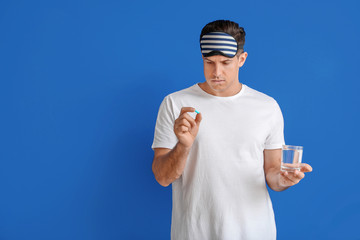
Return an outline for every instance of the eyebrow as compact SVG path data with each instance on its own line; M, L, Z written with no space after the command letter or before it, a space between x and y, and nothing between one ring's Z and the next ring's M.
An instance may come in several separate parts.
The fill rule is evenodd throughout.
M232 59L226 59L221 61L220 62L232 61ZM204 59L208 61L213 62L213 61L205 57Z

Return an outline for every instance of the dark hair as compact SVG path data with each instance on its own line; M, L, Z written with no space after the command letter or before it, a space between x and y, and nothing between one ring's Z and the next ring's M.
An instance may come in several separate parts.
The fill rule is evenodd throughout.
M200 41L202 37L202 36L210 32L224 32L234 37L237 42L238 46L237 48L238 53L243 51L243 49L245 42L245 32L243 27L241 27L236 23L232 21L228 20L218 20L211 22L204 26L201 32L200 37ZM241 50L241 51L238 50L242 49Z

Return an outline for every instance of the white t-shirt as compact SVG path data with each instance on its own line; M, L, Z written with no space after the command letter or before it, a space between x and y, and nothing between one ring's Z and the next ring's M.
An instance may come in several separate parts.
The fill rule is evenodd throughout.
M219 97L206 93L196 84L188 88L171 94L165 97L160 107L156 124L152 148L167 148L172 149L178 141L173 131L174 122L178 117L182 107L193 107L202 113L202 120L200 124L199 131L189 154L182 176L172 183L173 201L171 233L171 240L261 240L276 239L276 229L272 204L266 186L263 164L263 149L280 149L284 143L283 126L283 118L280 108L274 99L243 84L240 92L234 96L226 97ZM191 113L191 114L194 118L196 113Z

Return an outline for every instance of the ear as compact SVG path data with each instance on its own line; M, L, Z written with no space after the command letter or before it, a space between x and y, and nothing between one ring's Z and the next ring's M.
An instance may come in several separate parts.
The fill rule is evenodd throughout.
M239 68L243 66L247 58L248 54L247 52L244 52L240 54L238 60L238 66Z

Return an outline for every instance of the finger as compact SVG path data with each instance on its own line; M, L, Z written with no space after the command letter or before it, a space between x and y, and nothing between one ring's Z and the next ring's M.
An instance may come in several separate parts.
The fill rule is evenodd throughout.
M183 125L181 126L179 126L178 129L179 130L184 133L189 131L189 128Z
M286 185L291 186L296 184L296 182L295 182L289 178L289 176L288 172L284 171L286 172L281 172L282 182Z
M195 112L195 108L191 107L182 107L181 110L180 115L184 114L182 113L191 112Z
M190 128L191 126L190 122L186 119L184 118L181 119L180 118L176 124L177 125L181 126L182 125L183 125Z
M195 121L197 124L201 124L200 123L202 119L202 115L203 114L199 113L196 115Z
M305 174L303 172L296 170L293 172L294 179L298 179L299 181L305 177Z
M296 170L297 171L291 172L287 172L287 178L288 178L293 182L296 184L297 183L305 176L304 173L300 172Z
M180 123L183 119L187 120L191 125L191 127L194 127L196 124L195 120L189 115L189 114L186 113L182 114L179 118Z
M179 134L188 132L189 130L189 128L183 125L179 126L181 125L174 127L174 130L175 134Z
M303 163L301 165L301 172L312 172L313 169L309 164Z

